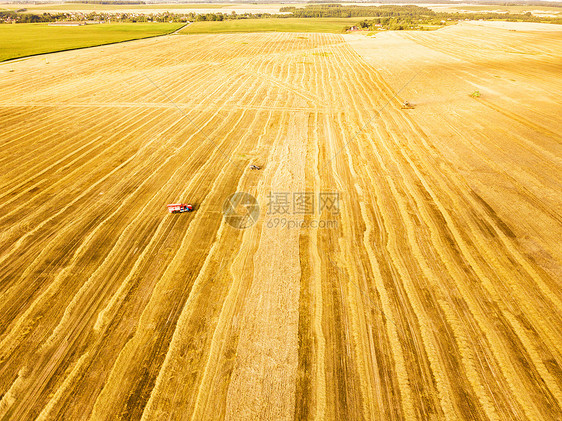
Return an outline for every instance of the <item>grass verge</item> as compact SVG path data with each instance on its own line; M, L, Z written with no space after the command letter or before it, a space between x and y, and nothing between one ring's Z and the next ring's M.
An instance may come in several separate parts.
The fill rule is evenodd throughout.
M107 44L150 37L170 33L184 25L180 23L123 23L90 25L71 27L50 26L42 23L40 24L24 24L0 25L0 61L40 54Z

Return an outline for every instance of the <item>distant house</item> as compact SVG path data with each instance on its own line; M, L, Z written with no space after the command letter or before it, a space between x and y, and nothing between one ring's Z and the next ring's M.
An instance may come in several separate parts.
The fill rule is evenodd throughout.
M350 32L354 31L358 31L360 29L356 26L351 26L353 27L350 27L348 31Z

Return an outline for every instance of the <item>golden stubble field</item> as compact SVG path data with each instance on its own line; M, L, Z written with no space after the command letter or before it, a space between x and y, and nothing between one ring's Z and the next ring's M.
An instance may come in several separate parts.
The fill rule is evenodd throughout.
M503 28L465 24L434 32L379 33L375 38L320 34L255 34L172 36L32 58L0 66L0 418L4 419L186 419L491 420L516 419L553 420L562 418L562 251L562 189L560 117L562 31ZM262 209L257 224L239 231L223 221L223 201L237 190L255 195ZM314 206L312 214L281 213L279 193L306 193L318 198L322 193L339 192L339 212ZM165 204L179 201L194 203L195 213L167 215ZM417 105L412 111L399 109L404 98ZM260 172L248 169L252 163L264 166ZM370 125L355 138L355 134L374 116ZM481 98L468 96L479 89Z

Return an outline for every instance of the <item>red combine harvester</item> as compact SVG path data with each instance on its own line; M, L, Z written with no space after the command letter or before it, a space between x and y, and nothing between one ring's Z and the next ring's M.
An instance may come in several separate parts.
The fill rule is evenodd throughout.
M193 211L193 206L189 204L168 204L167 207L169 212L172 213L178 213L189 212Z

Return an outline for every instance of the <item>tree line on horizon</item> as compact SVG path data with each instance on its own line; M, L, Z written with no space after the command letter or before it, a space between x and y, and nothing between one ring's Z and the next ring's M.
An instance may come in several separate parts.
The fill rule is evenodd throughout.
M166 12L146 14L97 12L83 13L72 12L46 13L41 14L25 13L26 9L0 12L0 22L31 23L77 21L148 22L224 21L225 20L273 18L277 19L296 18L308 19L317 18L352 18L356 17L367 18L353 25L363 29L389 29L393 30L414 29L423 29L425 25L444 25L447 21L474 20L492 20L534 22L541 22L562 24L562 17L543 17L535 16L530 13L496 13L484 11L471 13L449 12L437 12L425 7L413 5L394 5L368 6L333 4L308 4L304 8L288 7L283 7L279 10L286 14L252 13L237 14L233 11L229 13L218 12L214 13L198 14L193 12L181 13L172 13ZM93 2L105 0L89 0Z

